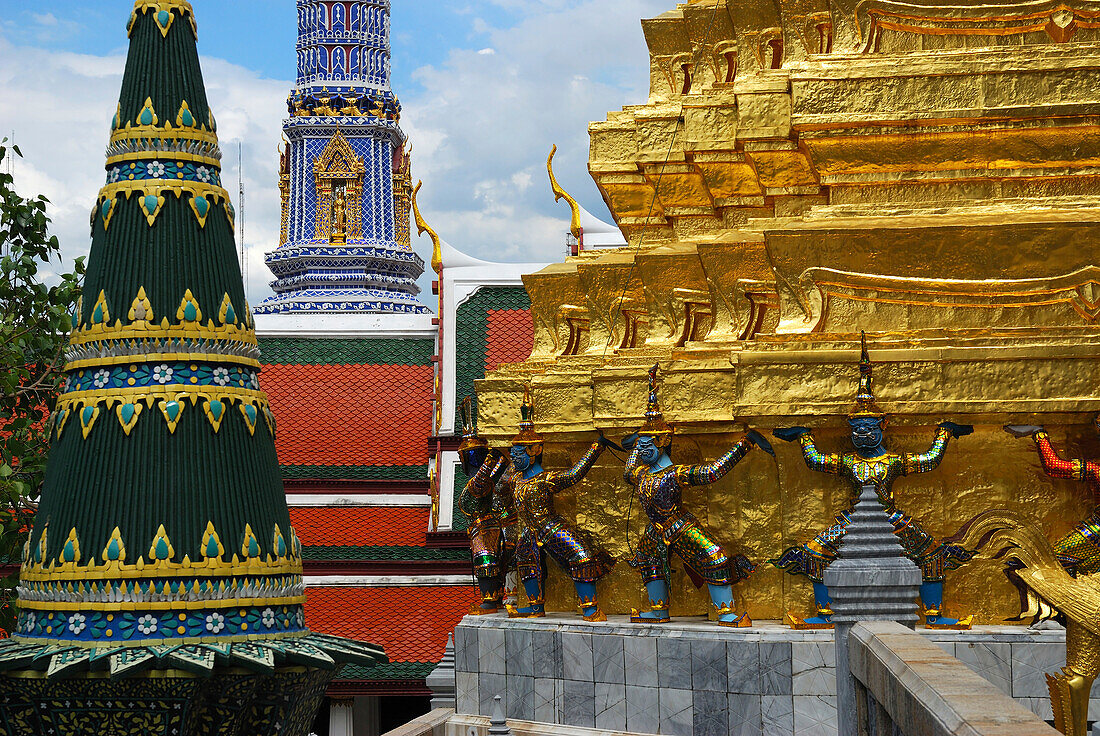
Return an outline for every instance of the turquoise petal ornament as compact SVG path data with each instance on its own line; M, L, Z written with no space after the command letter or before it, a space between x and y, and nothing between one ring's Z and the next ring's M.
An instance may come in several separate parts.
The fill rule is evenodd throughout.
M169 545L165 539L161 538L157 540L154 548L156 557L159 560L167 560L170 555Z
M108 560L119 560L121 553L121 547L117 539L112 539L109 543L106 549L106 556Z
M222 402L218 400L211 400L209 403L209 407L211 412L216 420L220 419L222 414L224 410L224 406Z
M219 557L219 549L217 539L212 536L208 540L206 546L206 557Z
M141 111L139 118L140 125L148 126L153 124L153 113L151 109L146 108Z
M179 403L175 401L170 401L165 406L165 411L170 421L174 422L178 420L180 412L180 407Z
M185 109L181 115L182 124L188 127L194 127L194 118L190 111Z
M194 199L194 204L197 212L200 218L204 218L209 210L209 202L204 196L196 196Z
M258 416L258 411L255 406L251 405L245 405L243 408L246 414L250 424L254 424L257 420Z
M152 215L156 210L159 202L157 195L146 195L142 201L143 207L148 215Z
M170 13L166 10L160 10L157 15L157 20L158 24L162 27L166 27L170 20Z
M193 302L188 302L184 309L184 316L185 320L190 321L195 321L197 318L197 311L195 306Z
M121 418L125 424L129 424L133 418L136 411L134 404L124 404L119 410Z

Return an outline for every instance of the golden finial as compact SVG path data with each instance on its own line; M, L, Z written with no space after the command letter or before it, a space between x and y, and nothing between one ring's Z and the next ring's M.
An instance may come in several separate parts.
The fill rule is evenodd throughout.
M552 189L555 196L555 202L560 201L563 197L569 204L572 212L570 229L572 234L575 238L580 239L581 235L580 207L576 200L561 187L556 178L552 167L552 163L556 150L556 143L552 148L547 161L547 169L549 176Z
M412 202L412 206L416 224L418 229L418 235L422 235L427 231L433 243L433 253L431 261L432 268L435 273L441 275L442 265L442 252L440 239L437 234L425 221L419 209L417 201L417 195L422 185L422 180L418 180L417 184L413 191Z

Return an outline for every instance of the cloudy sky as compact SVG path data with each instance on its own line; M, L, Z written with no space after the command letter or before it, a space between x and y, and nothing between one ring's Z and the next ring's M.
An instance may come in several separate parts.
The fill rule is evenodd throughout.
M545 160L552 143L560 148L554 167L563 186L599 217L611 219L587 172L587 124L626 104L644 103L648 90L648 58L639 21L675 6L673 0L392 0L393 87L404 107L402 124L413 146L413 177L424 181L420 199L422 213L447 241L476 257L508 261L561 260L569 215L565 203L555 204L545 174ZM127 0L0 0L0 136L14 137L26 157L15 164L16 185L24 195L43 193L52 201L53 228L70 258L87 252L88 214L103 180L104 152L126 54L125 26L133 4ZM276 164L285 99L294 79L296 16L293 0L194 0L204 76L225 156L225 179L236 202L237 146L241 143L245 191L248 290L253 304L270 293L262 254L276 245L279 221ZM429 261L430 242L414 242L419 253Z

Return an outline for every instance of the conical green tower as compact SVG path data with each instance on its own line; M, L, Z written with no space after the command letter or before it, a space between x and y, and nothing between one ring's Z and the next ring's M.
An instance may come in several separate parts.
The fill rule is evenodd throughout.
M0 705L0 731L11 733L98 733L99 719L111 717L122 726L114 733L304 733L338 662L384 662L379 648L309 632L304 626L301 548L290 523L273 441L275 423L259 383L259 352L233 243L233 210L220 179L220 150L199 67L193 10L185 0L138 0L129 24L130 49L107 152L107 179L92 215L92 243L83 299L76 312L61 397L51 419L53 444L39 511L22 561L17 632L0 646ZM64 714L59 695L70 698L74 712Z

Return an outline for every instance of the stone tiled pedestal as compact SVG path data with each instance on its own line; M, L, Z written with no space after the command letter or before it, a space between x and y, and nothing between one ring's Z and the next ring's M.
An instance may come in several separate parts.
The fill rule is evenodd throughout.
M728 629L697 618L679 619L668 625L630 624L626 617L612 617L605 623L586 623L576 615L552 614L543 619L511 620L502 615L464 618L455 631L457 714L489 715L493 696L502 694L509 718L615 731L706 736L836 736L835 664L832 631L793 631L777 622L756 622L751 629ZM1022 627L994 626L963 632L918 630L1045 719L1052 718L1043 673L1056 671L1065 663L1064 631L1030 631ZM1100 714L1100 699L1094 699L1089 712Z

